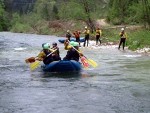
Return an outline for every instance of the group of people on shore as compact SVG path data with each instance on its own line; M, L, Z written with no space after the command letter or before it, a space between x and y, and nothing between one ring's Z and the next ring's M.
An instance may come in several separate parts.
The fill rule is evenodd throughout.
M81 46L80 43L80 36L81 32L80 31L76 31L72 33L71 34L70 30L67 30L66 37L66 39L70 41L70 39L72 36L75 37L77 43L78 41L79 45L80 46ZM123 43L123 51L124 49L127 36L126 32L125 34L125 29L123 28L121 28L121 32L119 33L120 39L120 40L119 44L118 49L120 49L120 47ZM84 31L82 32L84 35L84 40L83 47L87 46L88 48L90 35L90 30L86 27L88 26L86 26ZM98 26L95 32L95 35L96 45L98 45L98 42L101 46L102 40L102 31Z
M78 41L79 45L80 46L81 46L80 43L80 36L81 32L80 31L76 31L72 33L71 34L70 30L67 30L66 37L70 42L70 39L72 36L75 37L77 43ZM87 46L88 48L90 35L90 30L86 27L88 26L85 26L85 30L82 32L84 35L84 40L83 47ZM96 37L95 35L96 39L96 45L98 45L98 41L101 45L101 38L102 32L100 28L98 27L95 32L96 32Z

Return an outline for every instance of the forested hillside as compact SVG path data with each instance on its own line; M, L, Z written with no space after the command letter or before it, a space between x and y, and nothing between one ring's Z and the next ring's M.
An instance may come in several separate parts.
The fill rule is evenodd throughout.
M6 11L11 12L18 12L20 14L26 14L32 11L35 3L37 1L35 0L4 0L5 7Z
M123 1L117 0L0 0L0 15L1 19L0 28L2 30L10 30L15 27L20 27L15 24L20 24L24 25L24 23L29 24L24 26L25 27L33 28L29 19L33 18L33 22L39 23L39 21L49 21L59 20L63 21L70 20L81 21L85 22L93 31L95 28L95 20L102 18L106 18L108 22L109 22L115 25L126 24L144 24L146 28L149 28L150 24L150 0L121 0ZM34 25L34 29L39 29L35 27Z

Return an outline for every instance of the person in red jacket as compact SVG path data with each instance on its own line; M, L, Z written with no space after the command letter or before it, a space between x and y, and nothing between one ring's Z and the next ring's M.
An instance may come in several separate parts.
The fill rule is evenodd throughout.
M73 33L75 38L76 38L76 42L78 42L79 43L79 47L80 45L80 31L76 31Z

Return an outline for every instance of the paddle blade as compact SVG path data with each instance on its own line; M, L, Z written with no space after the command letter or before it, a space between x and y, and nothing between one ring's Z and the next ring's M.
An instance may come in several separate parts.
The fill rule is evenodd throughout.
M35 62L35 57L32 57L25 60L26 63L31 63Z
M87 59L88 63L92 66L95 67L99 66L98 65L95 61L91 59Z
M40 61L36 61L30 64L30 68L32 71L36 69L40 64Z
M82 56L81 59L82 65L83 63L84 68L88 68L89 66L89 64L86 58Z

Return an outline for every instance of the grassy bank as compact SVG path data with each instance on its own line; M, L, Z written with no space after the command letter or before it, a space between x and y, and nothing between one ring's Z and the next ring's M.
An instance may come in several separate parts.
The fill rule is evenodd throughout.
M140 49L146 47L150 48L150 31L143 29L139 29L135 30L127 29L126 31L128 38L127 36L126 45L131 50L135 50ZM103 31L103 35L104 39L103 40L105 41L102 41L107 43L108 42L119 43L119 38L120 40L119 33L120 31L117 29L107 29Z
M139 31L134 31L136 32L129 33L129 37L127 41L127 46L130 48L128 49L135 50L139 48L149 47L148 48L150 47L150 31L146 30L137 30Z

